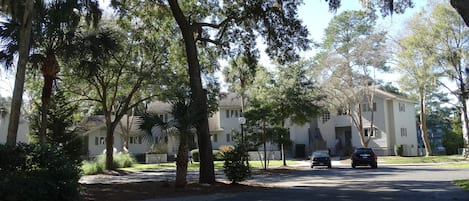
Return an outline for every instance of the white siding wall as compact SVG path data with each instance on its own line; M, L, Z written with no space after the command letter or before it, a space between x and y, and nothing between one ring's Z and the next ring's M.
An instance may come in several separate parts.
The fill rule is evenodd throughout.
M374 113L374 118L373 125L379 130L376 136L370 142L369 146L376 149L379 149L382 154L387 155L393 154L394 144L402 144L406 146L408 156L413 156L417 155L417 142L416 131L415 104L406 100L387 99L382 96L377 95L373 98L376 105L376 110ZM345 126L344 121L344 116L337 116L335 111L331 111L330 114L331 119L324 123L321 115L318 119L318 126L324 139L327 143L327 146L332 149L335 147L336 126ZM361 147L360 136L359 138L358 130L353 123L351 123L352 133L352 146L357 147ZM364 112L363 115L364 127L370 127L371 123L371 112ZM405 112L399 112L399 103L405 103ZM406 128L407 132L407 136L401 136L401 128ZM336 117L341 122L340 125L335 125L336 121Z
M305 123L304 125L292 125L288 120L287 122L289 122L286 124L290 130L290 138L294 143L295 144L305 144L307 147L309 144L309 137L308 132L310 125L309 123Z
M223 130L223 133L219 133L217 138L217 142L212 142L213 144L212 145L213 149L218 149L220 146L225 145L234 145L235 143L233 140L233 131L237 131L240 135L241 127L238 119L240 116L240 107L228 107L226 108L220 108L219 116L220 128L224 129ZM227 138L227 134L229 134L230 138L228 142ZM228 111L228 115L227 117L227 113Z
M336 141L335 140L335 124L334 120L336 116L336 114L335 112L331 112L330 115L331 119L323 123L322 114L318 119L318 126L322 135L323 139L326 141L327 145L327 147L331 149L332 150L334 150Z
M99 142L101 137L105 139L106 133L106 132L105 128L102 129L98 129L93 132L88 133L88 147L89 155L90 157L94 157L103 153L106 148L105 141L103 145ZM141 154L146 153L149 149L151 145L149 141L142 139L142 144L137 144L139 143L130 144L129 142L129 152L133 154ZM118 131L114 135L114 145L115 151L119 152L123 152L123 147L124 141L122 137ZM96 137L98 137L98 145L96 145Z
M405 145L405 148L407 148L407 153L403 153L407 155L416 156L417 154L417 148L418 144L417 143L416 119L415 104L406 102L395 101L393 105L395 117L395 126L396 140L396 144L400 144ZM399 103L405 104L405 112L399 110ZM402 136L401 128L405 128L407 135Z
M29 141L29 136L28 138L29 130L29 122L21 118L20 121L17 134L17 142L20 143L18 142L28 143ZM8 114L4 117L0 117L0 143L4 144L6 141L8 129L9 119L9 114Z
M376 110L373 114L373 123L374 127L378 129L378 131L375 135L370 142L369 147L373 148L388 149L387 136L385 121L386 122L385 104L383 98L376 96L374 96L374 103L376 103ZM370 127L371 125L371 112L365 112L363 113L364 119L364 128ZM360 141L358 145L353 144L357 147L361 147ZM357 133L357 138L359 138L358 134Z

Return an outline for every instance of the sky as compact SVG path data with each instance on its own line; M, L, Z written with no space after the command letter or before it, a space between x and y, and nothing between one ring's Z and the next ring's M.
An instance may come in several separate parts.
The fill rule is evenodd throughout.
M329 11L327 2L324 0L305 0L303 5L299 7L299 16L307 27L310 33L310 38L319 43L322 39L324 30L327 26L330 20L336 15L345 10L358 10L362 8L358 0L342 0L342 6L335 14ZM396 14L390 17L382 18L378 21L378 29L382 29L389 32L392 35L399 33L403 28L404 21L410 18L410 17L424 6L426 1L415 0L416 5L414 8L406 10L406 14L396 15ZM14 72L5 72L4 68L0 68L0 95L5 96L11 96L13 88L14 78ZM379 76L378 78L383 78L387 82L395 82L400 76L396 74L384 74ZM262 54L260 60L263 65L269 65L270 61L265 54ZM302 56L306 58L310 58L314 56L313 50L308 52L302 53ZM100 5L109 5L109 0L100 0ZM223 78L220 72L216 75L220 77L220 83L223 79ZM221 61L221 66L226 65L226 62ZM222 85L222 88L226 88L226 85Z

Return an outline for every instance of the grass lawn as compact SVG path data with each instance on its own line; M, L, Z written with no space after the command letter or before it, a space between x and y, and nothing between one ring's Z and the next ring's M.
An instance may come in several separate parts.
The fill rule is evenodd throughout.
M469 164L469 160L465 159L463 156L457 155L451 155L449 156L435 156L423 157L425 156L419 157L380 157L378 160L379 163L384 164L400 164L419 163L432 163L453 162L468 162Z
M170 162L172 163L149 164L135 164L131 167L125 168L119 168L122 170L129 171L133 171L149 169L161 169L172 168L176 168L176 163L174 162ZM252 168L257 169L261 169L263 163L260 161L249 161L249 164ZM273 161L269 161L268 163L270 168L273 167L279 167L283 165L283 162L280 160L275 160ZM199 162L194 162L194 163L188 165L188 170L195 171L199 170ZM214 165L216 170L222 170L224 161L214 161ZM286 161L287 165L294 165L298 164L298 162L289 160Z
M457 185L462 187L463 188L467 190L469 190L469 180L457 180L452 182Z

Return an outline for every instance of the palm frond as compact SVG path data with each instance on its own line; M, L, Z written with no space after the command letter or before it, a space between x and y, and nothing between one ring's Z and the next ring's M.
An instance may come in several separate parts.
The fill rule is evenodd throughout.
M12 20L8 20L6 21L0 22L0 45L1 43L0 52L0 62L4 63L7 69L12 66L19 47L17 41L18 41L19 33L19 28L20 28L18 23Z
M158 114L144 113L141 118L140 121L139 129L140 129L144 131L149 135L151 135L154 127L160 127L162 130L167 128L168 126L166 125L168 124L163 121Z

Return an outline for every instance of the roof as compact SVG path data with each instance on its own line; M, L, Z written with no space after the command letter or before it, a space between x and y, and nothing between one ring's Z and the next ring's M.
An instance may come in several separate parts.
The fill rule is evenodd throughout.
M226 93L222 93L220 96L219 107L240 107L241 105L241 98L239 94L232 92L228 92Z
M87 135L94 132L98 130L102 130L106 129L105 119L104 115L94 115L92 116L87 117L79 124L80 125L76 128L82 131L83 131L82 135ZM132 117L131 115L129 119L132 122L131 126L131 133L140 132L138 125L140 124L141 118L137 116ZM123 116L120 122L122 126L126 126L127 120L128 120L127 115ZM122 133L120 126L119 124L114 131L116 133Z
M414 100L408 98L401 95L399 95L394 93L388 92L384 90L379 86L376 86L374 92L384 98L391 99L393 99L399 101L416 104L417 102Z
M154 101L156 102L151 102L148 106L147 111L151 113L169 113L171 111L171 107L170 103L159 101Z

